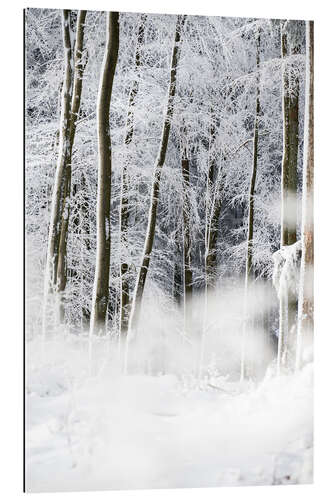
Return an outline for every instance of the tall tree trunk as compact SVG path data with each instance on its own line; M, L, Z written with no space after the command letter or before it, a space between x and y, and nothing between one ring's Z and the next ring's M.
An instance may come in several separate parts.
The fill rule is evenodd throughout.
M211 201L211 205L208 216L206 232L206 244L205 267L207 290L214 288L216 280L217 260L217 243L220 215L222 207L222 177L221 164L218 170L217 169L216 160L212 159L210 161L210 171L209 176L211 187L210 191Z
M190 326L191 320L191 315L192 287L193 276L191 262L191 243L190 220L190 166L186 144L183 148L181 161L182 165L183 189L183 261L183 267L184 299L184 331L187 332ZM185 144L186 142L186 133L184 129Z
M128 224L129 212L128 208L129 198L129 192L128 165L129 159L128 146L132 143L134 128L134 109L136 97L138 92L139 84L138 76L133 82L129 97L126 127L125 144L127 148L127 153L123 167L122 176L121 198L120 209L120 231L121 249L120 276L121 280L120 303L120 311L119 326L121 335L126 335L128 330L129 312L130 303L129 302L129 283L127 274L129 266L123 256L123 248L127 249L128 243ZM140 55L140 50L143 43L146 18L147 16L143 14L140 21L135 57L135 62L136 70L138 70L141 64Z
M210 136L208 156L208 171L206 191L206 213L205 236L205 289L207 294L209 288L213 288L215 281L216 264L217 260L216 249L218 229L218 221L221 208L220 187L220 172L217 172L217 168L215 156L211 151L211 147L214 142L216 133L215 125L213 123L213 112L212 115L212 122L210 128Z
M118 55L119 43L119 12L111 12L106 14L107 18L106 35L106 46L101 71L100 84L97 107L98 137L98 150L99 154L98 175L97 210L97 245L96 262L90 326L90 333L104 334L107 308L109 297L109 282L111 237L111 220L110 213L111 191L111 159L112 155L111 148L110 125L109 120L111 96Z
M297 77L291 78L291 71L286 64L286 58L290 55L298 54L300 51L300 46L297 42L293 44L288 42L288 31L287 33L288 22L281 24L281 55L284 66L282 71L283 113L283 154L281 174L281 246L294 244L296 240L297 212L297 172L298 150L298 139L299 119L298 115L299 101L299 82ZM294 364L293 359L295 355L297 314L297 298L291 293L286 293L286 295L280 297L280 318L278 356L278 371L282 365ZM292 94L290 90L291 80L293 84Z
M296 368L300 367L302 363L302 351L305 343L312 343L314 322L314 278L313 274L314 256L313 202L314 188L314 111L313 107L314 99L314 25L313 21L307 21L306 78L306 98L305 105L304 146L303 173L302 216L302 251L298 321L297 344Z
M260 105L260 74L259 70L260 66L260 31L257 32L257 43L256 66L257 75L256 82L256 95L255 118L254 125L253 148L253 153L252 170L250 183L249 196L248 221L246 259L244 297L244 308L243 327L241 353L241 373L240 377L242 381L246 375L248 377L250 368L245 358L246 356L246 340L247 334L246 330L249 328L248 313L248 295L249 287L253 273L253 247L254 225L254 199L256 183L258 156L259 123Z
M216 191L210 218L208 230L207 245L206 261L205 270L207 282L207 289L214 288L216 280L217 260L217 247L218 229L219 221L222 205L221 190L221 186L216 186L215 191Z
M63 211L61 215L60 231L57 273L57 284L60 301L60 321L64 316L63 293L66 287L67 281L67 245L70 210L71 183L72 171L72 154L76 129L76 123L78 118L80 107L82 91L82 83L85 64L83 60L83 45L85 22L87 11L83 10L78 12L76 38L75 45L74 68L74 76L73 89L70 118L69 123L69 138L68 155L65 167L65 203Z
M147 229L142 260L135 287L133 301L130 318L130 329L135 329L137 325L140 313L142 299L152 251L155 233L160 182L162 170L166 155L174 103L174 98L176 86L176 80L177 68L180 51L180 45L181 29L185 21L185 16L178 16L177 18L175 38L172 55L170 77L167 105L158 155L153 174L153 180L150 206Z
M49 229L48 244L44 285L43 322L42 328L44 337L46 333L46 313L48 297L50 292L57 290L57 271L59 255L59 247L61 220L62 214L66 204L66 168L69 152L69 129L71 105L72 83L72 63L71 65L72 54L70 28L70 10L62 10L62 17L63 42L64 52L64 79L62 87L61 112L60 122L59 145L58 157L56 169L51 208L51 215Z
M291 70L286 63L286 58L290 55L300 54L300 44L296 41L288 43L288 22L281 25L281 56L283 64L282 74L283 110L283 153L281 183L282 196L281 213L281 246L294 244L296 242L297 208L296 200L297 190L297 163L298 157L299 101L299 79L295 74L292 78ZM290 88L292 82L292 93Z
M175 237L174 259L173 268L173 298L175 303L178 307L181 305L182 291L182 267L180 263L181 261L181 257L182 253L180 248L179 237L179 231L177 231Z
M282 104L283 126L283 152L281 174L281 246L288 244L289 236L288 217L288 207L289 175L289 154L290 150L289 143L290 138L289 133L289 101L290 103L289 94L289 71L285 66L286 62L285 61L288 54L288 43L287 32L285 28L286 22L281 22L281 50L282 72Z

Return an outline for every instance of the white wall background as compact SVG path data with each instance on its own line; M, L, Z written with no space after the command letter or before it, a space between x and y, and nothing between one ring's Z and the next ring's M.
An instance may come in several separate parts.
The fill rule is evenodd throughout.
M207 0L200 2L196 0L99 0L35 1L11 0L2 5L0 20L0 79L1 89L0 110L1 144L0 167L0 212L1 216L0 231L0 292L1 296L0 347L1 360L0 365L0 496L5 499L22 498L22 441L23 437L22 424L23 404L22 400L23 356L22 338L23 228L22 222L23 216L23 141L22 137L23 113L23 37L22 28L24 7L74 8L169 13L181 13L246 17L265 17L307 19L315 19L315 170L316 198L315 213L316 293L315 298L316 362L315 486L258 487L193 490L153 490L147 491L52 494L52 498L108 498L130 500L171 499L219 499L224 496L231 500L244 498L251 499L326 499L333 497L332 453L333 449L333 411L331 358L333 353L332 302L332 258L333 248L332 227L333 167L332 154L333 128L332 124L333 110L332 101L333 87L332 56L333 10L325 0L279 0L275 2L264 0L237 0L230 2ZM39 494L38 499L50 498L48 494Z

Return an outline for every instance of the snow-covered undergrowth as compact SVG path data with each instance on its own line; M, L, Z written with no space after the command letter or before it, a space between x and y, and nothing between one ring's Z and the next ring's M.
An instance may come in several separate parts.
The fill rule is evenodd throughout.
M195 377L163 374L149 375L138 374L120 375L117 366L117 350L108 339L95 341L93 348L93 371L89 370L89 353L87 337L71 335L47 342L44 347L38 337L27 342L26 433L26 476L28 492L49 491L154 488L305 483L312 482L312 364L308 365L296 375L276 377L268 375L259 383L245 383L240 387L238 383L216 375L198 384Z
M272 278L274 287L280 300L283 295L290 293L295 297L298 297L298 289L300 269L302 248L302 244L300 240L293 244L282 246L280 250L276 251L273 255L274 269Z

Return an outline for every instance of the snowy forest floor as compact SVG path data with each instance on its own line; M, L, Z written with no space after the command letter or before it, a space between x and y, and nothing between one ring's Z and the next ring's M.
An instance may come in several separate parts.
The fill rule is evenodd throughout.
M103 341L93 358L98 369L96 374L89 374L87 340L72 336L48 342L44 347L39 339L27 341L26 381L26 485L29 492L118 489L204 487L312 483L312 446L313 404L312 399L313 369L310 363L298 375L275 377L267 376L258 384L248 383L241 386L222 377L211 379L200 387L194 378L171 375L133 375L121 376L114 366L112 351Z

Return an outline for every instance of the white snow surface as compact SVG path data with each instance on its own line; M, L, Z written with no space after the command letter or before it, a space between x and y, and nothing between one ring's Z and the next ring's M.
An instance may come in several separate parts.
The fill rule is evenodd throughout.
M313 404L312 399L313 367L310 363L295 375L273 376L273 370L268 370L265 378L260 383L246 382L241 385L221 377L209 379L199 385L190 375L187 379L169 375L120 375L110 340L102 339L94 348L95 363L93 373L89 373L87 340L70 335L66 338L49 341L44 346L38 338L27 343L26 381L26 482L28 492L158 488L203 487L312 483L312 446Z
M279 299L289 293L296 297L298 296L298 288L300 271L301 257L302 243L299 239L298 241L291 245L287 245L283 246L273 254L274 269L272 278L273 280L273 284L277 292Z

